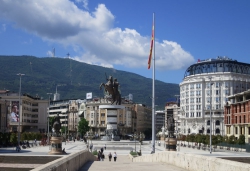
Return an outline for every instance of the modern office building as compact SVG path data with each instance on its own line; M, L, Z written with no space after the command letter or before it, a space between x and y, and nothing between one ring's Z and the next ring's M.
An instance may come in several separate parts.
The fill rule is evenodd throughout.
M183 80L180 84L180 95L181 127L181 134L187 135L188 134L195 134L200 133L209 134L210 132L214 135L218 134L225 135L224 116L224 105L226 104L228 96L244 91L250 88L250 64L242 63L231 59L227 57L219 57L216 59L200 60L196 63L187 68ZM211 113L211 119L209 118Z
M246 143L250 143L250 94L250 89L246 90L248 91L243 91L243 92L228 96L228 101L224 107L224 118L226 130L226 135L229 136L233 135L238 139L241 134L245 135L245 141Z

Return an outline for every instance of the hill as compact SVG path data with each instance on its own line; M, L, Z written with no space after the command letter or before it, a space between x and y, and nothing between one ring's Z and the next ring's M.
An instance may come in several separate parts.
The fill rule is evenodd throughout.
M53 58L49 57L39 58L32 56L1 56L0 57L0 89L7 89L13 92L19 92L19 84L20 78L16 73L22 73L26 75L22 77L22 93L26 93L33 96L37 95L45 99L49 99L47 93L55 93L56 89L56 85L64 85L62 86L57 86L57 90L60 94L62 99L85 99L88 92L92 92L93 96L102 97L104 92L99 89L99 87L102 82L106 83L105 72L107 76L111 75L117 79L121 86L121 93L123 97L133 93L133 101L136 103L142 103L151 106L152 102L151 98L152 96L152 79L146 78L137 74L132 73L88 64L65 58ZM170 98L179 93L179 85L177 84L166 83L156 80L155 83L155 104L162 109L165 105L166 99Z

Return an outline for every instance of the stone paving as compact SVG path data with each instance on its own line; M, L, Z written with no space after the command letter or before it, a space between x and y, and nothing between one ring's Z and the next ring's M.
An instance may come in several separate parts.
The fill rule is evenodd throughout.
M175 166L164 164L166 163L133 163L129 160L128 155L131 150L139 151L140 148L143 155L150 154L151 150L151 144L146 140L142 146L132 141L127 141L117 141L116 142L110 141L93 141L93 148L98 150L106 145L107 149L103 151L106 156L110 151L113 155L113 152L116 152L118 156L118 159L116 163L114 162L110 163L106 160L103 162L97 161L88 163L83 167L81 171L86 170L95 171L104 170L110 170L110 168L122 171L126 169L126 171L130 169L135 170L142 170L147 171L147 169L154 170L158 170L172 168L172 170L180 171L184 171L184 170ZM40 146L21 150L20 152L15 151L15 148L0 148L0 171L23 171L30 170L39 166L43 163L37 161L49 162L51 160L39 159L41 160L36 160L37 157L43 157L41 156L50 157L61 157L59 156L47 155L50 150L48 146ZM242 156L245 159L249 157L249 153L243 152L237 152L221 150L217 150L211 154L206 150L200 150L184 147L178 147L176 152L190 153L194 154L214 157L225 158L230 158L233 160L242 160ZM78 151L86 149L86 144L82 142L78 141L72 142L62 143L62 146L68 154ZM156 143L155 152L160 152L165 151L162 141L161 146ZM11 156L13 163L6 162L7 158L3 161L3 156ZM14 156L18 157L19 155L22 159L15 158ZM30 156L34 157L28 159L26 158Z

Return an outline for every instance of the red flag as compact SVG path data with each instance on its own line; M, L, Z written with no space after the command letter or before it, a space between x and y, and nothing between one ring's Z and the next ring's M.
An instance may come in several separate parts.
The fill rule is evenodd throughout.
M148 60L148 69L150 69L151 64L152 52L154 41L154 24L153 22L152 31L152 36L151 41L150 52Z

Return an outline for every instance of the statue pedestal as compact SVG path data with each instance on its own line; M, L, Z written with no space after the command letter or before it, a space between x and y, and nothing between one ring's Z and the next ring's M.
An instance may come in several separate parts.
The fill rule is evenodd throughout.
M59 155L63 154L62 149L62 139L64 138L60 137L54 137L52 136L50 140L51 147L51 151L47 154L54 155Z
M166 147L166 151L176 151L176 149L177 139L175 138L166 138L165 141Z

